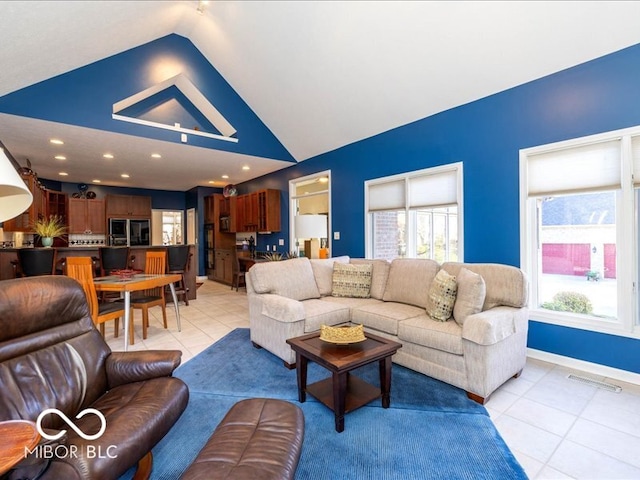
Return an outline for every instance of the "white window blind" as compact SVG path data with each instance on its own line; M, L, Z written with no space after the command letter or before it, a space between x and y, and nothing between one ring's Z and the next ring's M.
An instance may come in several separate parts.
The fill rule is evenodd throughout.
M457 203L457 170L450 170L434 174L412 177L408 178L409 186L409 208L432 207L451 205Z
M369 211L396 210L405 208L405 183L404 179L394 181L370 185L368 190L369 194Z
M580 192L621 188L621 164L620 139L616 140L592 144L550 152L530 155L527 162L528 174L527 186L528 190L528 196L541 196L547 194L575 193Z

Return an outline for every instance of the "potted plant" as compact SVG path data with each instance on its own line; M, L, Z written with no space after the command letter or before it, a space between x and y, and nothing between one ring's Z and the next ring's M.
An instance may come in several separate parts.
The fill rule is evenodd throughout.
M47 218L38 219L33 225L33 229L36 234L41 237L42 245L46 247L51 247L53 243L54 238L62 236L66 231L66 227L61 217L57 215L51 215Z

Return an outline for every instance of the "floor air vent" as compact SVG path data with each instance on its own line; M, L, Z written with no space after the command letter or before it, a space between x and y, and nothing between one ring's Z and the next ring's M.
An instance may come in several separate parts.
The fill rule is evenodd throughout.
M567 378L585 384L611 391L619 394L623 389L619 386L604 382L599 381L585 377L580 376L572 374L568 374Z

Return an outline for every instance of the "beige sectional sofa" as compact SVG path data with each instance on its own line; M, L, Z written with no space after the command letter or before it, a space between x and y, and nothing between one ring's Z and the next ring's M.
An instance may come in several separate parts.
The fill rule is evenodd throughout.
M363 324L367 331L399 341L403 346L393 358L393 362L464 389L471 398L483 404L491 393L511 377L519 375L525 363L528 322L527 295L527 281L522 271L515 267L497 264L443 263L422 259L395 259L391 263L383 260L351 259L347 256L318 260L303 258L255 264L247 274L246 279L250 316L250 333L252 342L278 356L291 368L295 361L295 354L284 340L318 330L321 325Z

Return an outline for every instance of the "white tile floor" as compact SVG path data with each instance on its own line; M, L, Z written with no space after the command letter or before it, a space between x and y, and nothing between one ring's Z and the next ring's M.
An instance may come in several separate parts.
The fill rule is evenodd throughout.
M493 394L486 406L498 430L530 477L534 479L640 479L640 386L597 377L544 362L529 359L521 377L509 381ZM207 280L197 291L197 299L190 302L190 307L181 306L182 331L178 333L172 304L167 310L169 327L166 331L162 325L160 308L155 306L151 311L152 318L147 341L141 338L141 313L135 312L135 344L129 349L181 349L184 363L237 327L248 327L248 306L245 292L241 289L238 293L226 286ZM622 392L615 393L565 378L570 372L622 386ZM113 350L123 350L123 335L113 339L113 325L107 324L107 340Z

